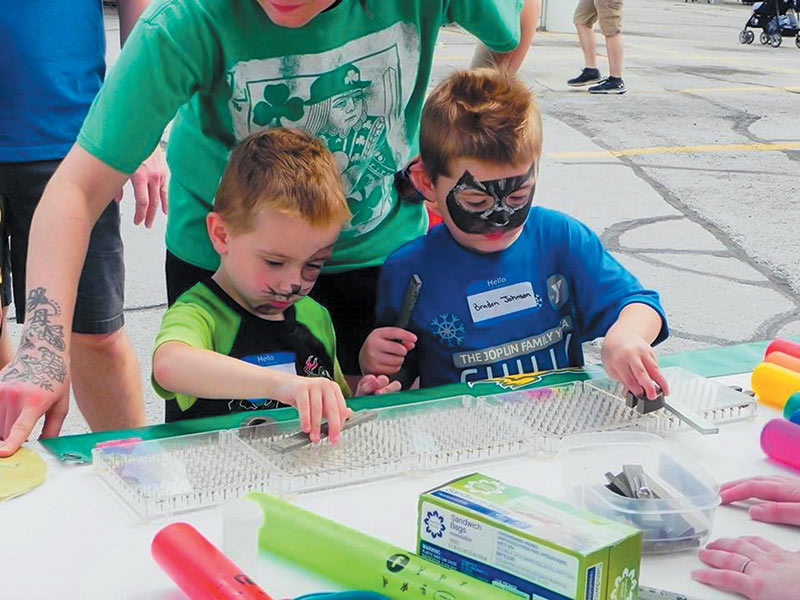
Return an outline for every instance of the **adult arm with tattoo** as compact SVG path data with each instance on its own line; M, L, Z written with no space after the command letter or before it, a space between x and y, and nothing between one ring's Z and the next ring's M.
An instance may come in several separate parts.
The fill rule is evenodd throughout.
M12 454L28 437L39 419L45 416L42 437L57 436L67 412L68 392L69 338L79 277L85 256L91 229L101 213L129 176L110 167L77 146L73 146L47 185L32 222L29 241L26 289L30 291L26 304L26 320L16 357L0 373L0 440L0 458Z

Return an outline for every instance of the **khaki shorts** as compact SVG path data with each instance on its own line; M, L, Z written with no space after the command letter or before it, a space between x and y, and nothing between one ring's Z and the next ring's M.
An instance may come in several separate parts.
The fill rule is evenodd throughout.
M599 21L599 26L603 36L610 37L621 33L623 0L579 0L574 15L573 22L577 25L583 25L591 28L595 22Z

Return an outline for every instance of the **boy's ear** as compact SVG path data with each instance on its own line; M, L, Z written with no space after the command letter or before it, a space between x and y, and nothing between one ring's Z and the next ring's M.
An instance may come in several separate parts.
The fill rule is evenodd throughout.
M409 165L408 170L411 181L414 186L425 198L428 204L436 203L435 191L433 183L425 169L421 159L420 159Z
M212 211L206 217L206 224L209 237L215 250L218 254L222 255L227 253L230 239L230 233L226 224L220 214Z

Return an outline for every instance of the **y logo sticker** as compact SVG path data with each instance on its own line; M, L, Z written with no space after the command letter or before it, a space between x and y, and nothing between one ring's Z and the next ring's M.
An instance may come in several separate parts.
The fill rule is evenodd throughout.
M546 282L548 297L551 305L554 310L557 310L565 304L569 298L569 290L567 282L564 276L559 274L556 274L549 277Z

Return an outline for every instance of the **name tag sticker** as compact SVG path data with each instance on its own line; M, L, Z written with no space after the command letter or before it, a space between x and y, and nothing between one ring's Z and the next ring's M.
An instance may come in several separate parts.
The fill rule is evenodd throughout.
M473 322L477 323L499 317L526 310L539 308L542 304L542 298L534 293L531 282L519 283L467 296L468 303Z
M246 362L260 366L269 368L295 375L297 374L295 365L296 357L294 352L288 351L280 351L278 352L262 353L243 357L240 359Z

